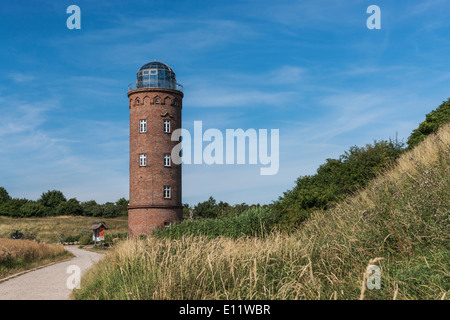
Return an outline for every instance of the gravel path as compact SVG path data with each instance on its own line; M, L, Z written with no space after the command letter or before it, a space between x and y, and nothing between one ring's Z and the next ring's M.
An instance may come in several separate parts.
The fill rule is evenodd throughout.
M20 276L12 278L4 282L0 283L0 300L68 300L72 291L67 286L68 277L74 276L74 272L67 273L68 267L74 265L79 267L82 273L105 255L76 248L78 246L65 246L65 249L73 253L75 257L69 260L58 263L20 275Z

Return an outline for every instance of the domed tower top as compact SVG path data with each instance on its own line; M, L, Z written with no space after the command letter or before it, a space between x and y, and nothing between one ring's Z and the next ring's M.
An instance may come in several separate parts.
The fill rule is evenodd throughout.
M180 91L183 91L183 87L176 82L176 77L174 71L166 64L159 62L155 61L146 64L141 67L137 72L136 77L136 82L135 89L133 84L129 85L129 90L145 88L163 88Z

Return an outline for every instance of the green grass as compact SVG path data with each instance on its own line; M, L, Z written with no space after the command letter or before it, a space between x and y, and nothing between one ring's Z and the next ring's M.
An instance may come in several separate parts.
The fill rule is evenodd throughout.
M179 239L188 236L204 236L211 239L221 236L232 238L236 238L244 236L263 236L270 232L271 228L275 225L276 220L268 208L259 208L255 209L250 209L236 216L217 219L187 220L164 229L157 230L153 235L160 238Z

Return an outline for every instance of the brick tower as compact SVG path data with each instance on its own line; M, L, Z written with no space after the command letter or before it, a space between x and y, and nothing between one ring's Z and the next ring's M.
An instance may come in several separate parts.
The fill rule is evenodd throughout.
M175 73L168 65L158 62L151 62L138 69L136 83L130 84L128 90L130 117L130 187L129 191L128 222L129 235L133 237L143 234L148 234L152 229L164 227L177 220L182 219L182 170L181 165L175 165L171 160L171 152L173 147L180 142L171 141L171 133L182 125L182 86L176 82Z

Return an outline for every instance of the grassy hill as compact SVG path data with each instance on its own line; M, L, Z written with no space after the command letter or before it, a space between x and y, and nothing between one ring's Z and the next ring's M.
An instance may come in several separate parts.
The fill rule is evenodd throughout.
M124 241L113 250L83 277L81 289L74 292L75 299L448 299L450 287L449 269L450 253L449 220L450 204L450 124L441 127L436 135L432 134L413 149L401 155L394 165L369 183L366 187L327 211L315 211L298 231L290 233L272 233L264 237L216 238L211 239L203 236L191 236L175 239L151 237ZM381 289L369 290L365 287L366 269L371 263L381 268Z

